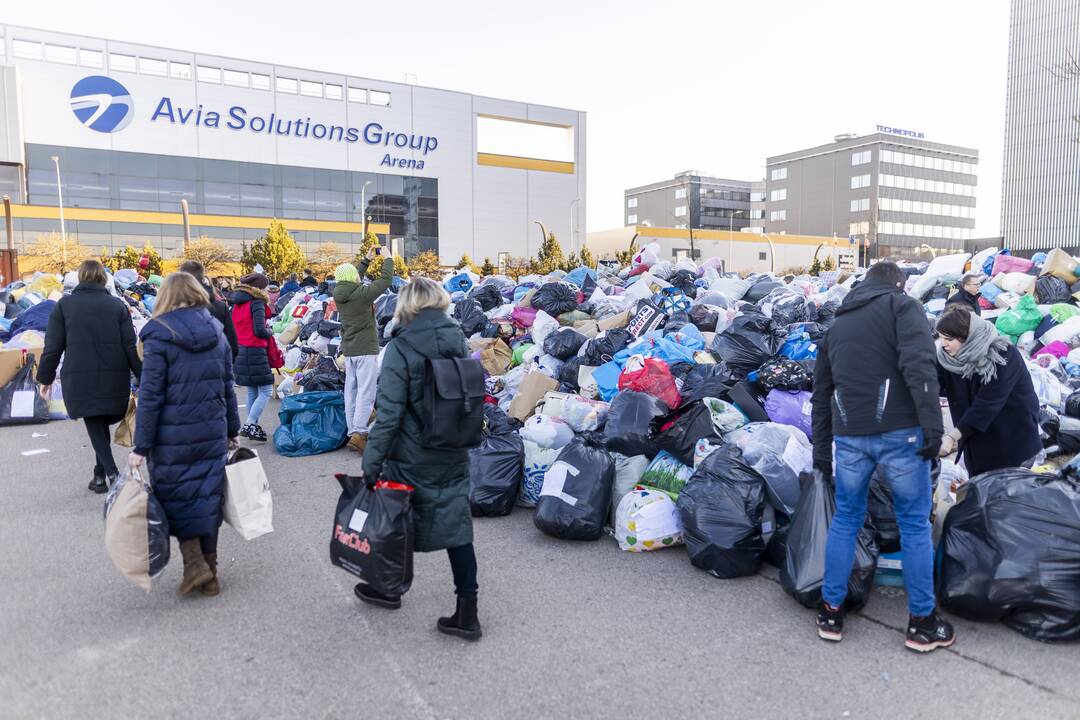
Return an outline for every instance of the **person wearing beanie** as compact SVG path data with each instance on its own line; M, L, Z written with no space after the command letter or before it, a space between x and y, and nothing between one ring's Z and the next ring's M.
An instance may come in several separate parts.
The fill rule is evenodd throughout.
M394 276L393 259L378 246L357 266L347 263L338 266L334 274L336 281L332 296L337 306L341 325L341 346L345 359L346 381L344 392L346 419L350 437L348 447L362 453L366 445L370 418L374 407L378 369L377 357L380 349L373 302L391 287ZM368 285L362 284L361 279L375 258L380 258L382 263L379 277Z
M268 278L260 273L255 272L242 277L228 299L232 307L232 319L236 332L239 347L234 366L235 385L247 387L247 418L240 432L241 436L258 441L267 441L267 435L259 423L260 417L273 391L273 373L269 358L268 343L275 342L271 330L267 326L267 307L269 300L266 290L269 284Z

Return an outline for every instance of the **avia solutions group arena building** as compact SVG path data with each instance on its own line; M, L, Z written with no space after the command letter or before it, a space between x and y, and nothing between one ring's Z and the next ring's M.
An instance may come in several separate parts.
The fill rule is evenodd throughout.
M433 249L447 265L467 253L478 261L535 255L541 238L537 219L569 249L585 238L585 112L451 91L0 24L0 193L12 197L16 245L23 248L43 234L61 230L61 209L66 232L91 249L152 245L168 258L182 253L181 198L188 201L192 237L206 235L236 247L263 234L272 218L280 218L307 253L330 241L349 251L360 243L364 223L406 257Z

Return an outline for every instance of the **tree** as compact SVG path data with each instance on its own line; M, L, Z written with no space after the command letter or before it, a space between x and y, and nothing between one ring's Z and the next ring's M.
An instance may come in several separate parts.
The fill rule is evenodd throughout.
M323 242L308 257L308 267L320 278L332 274L338 265L345 261L346 255L342 248L335 242Z
M823 271L821 260L815 256L811 264L809 269L809 273L814 276L818 276Z
M408 261L408 266L412 275L434 279L439 279L441 275L441 268L438 255L432 251L425 251L413 256Z
M536 261L531 259L522 257L517 257L508 259L506 266L506 274L516 281L523 275L531 274L535 271Z
M64 273L77 268L80 263L92 256L92 251L79 243L73 236L67 236L66 240L57 231L39 235L36 241L23 250L23 263L27 269L32 265L35 269L43 272Z
M491 276L495 274L496 270L495 266L491 263L490 257L485 257L483 265L481 266L481 270L480 274L483 276Z
M571 253L559 268L568 273L577 268L580 264L576 253Z
M265 275L273 280L277 280L295 272L300 272L305 266L305 255L280 220L273 219L266 234L253 242L250 248L244 248L244 255L240 260L249 272L258 264L262 266Z
M102 257L102 262L112 273L122 269L134 269L142 276L147 277L152 274L162 275L163 266L161 256L153 246L147 243L141 251L129 245L116 251L110 258ZM147 268L141 268L139 264L143 257L147 257L148 263Z
M826 258L822 266L822 271L831 271L836 269L836 264L832 256L830 255L826 257Z
M592 269L596 269L596 259L590 250L585 246L583 246L580 253L581 261L581 265Z
M184 252L184 260L196 260L202 264L207 274L211 275L217 270L223 268L225 264L236 259L235 253L221 242L204 235L187 243Z
M410 269L405 260L399 255L394 255L393 258L395 275L404 279L410 278Z
M456 266L458 270L465 269L478 275L481 274L481 268L475 264L469 255L465 252L461 257Z
M538 252L536 264L537 272L541 274L546 274L560 268L565 262L563 251L554 233L549 233Z
M621 266L629 266L632 262L633 256L637 253L636 239L632 239L628 249L624 251L618 251L615 257Z
M363 258L367 257L369 252L380 244L378 237L375 233L369 230L363 237L357 256L359 258Z

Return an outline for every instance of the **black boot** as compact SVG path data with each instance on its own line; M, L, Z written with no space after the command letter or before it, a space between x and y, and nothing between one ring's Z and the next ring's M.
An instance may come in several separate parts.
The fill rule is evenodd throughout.
M88 485L88 489L92 492L99 494L103 494L108 491L108 487L104 471L99 472L95 467L90 483Z
M438 618L437 629L442 633L462 638L469 641L478 641L482 636L482 630L478 618L476 597L464 597L458 596L456 610L453 616Z

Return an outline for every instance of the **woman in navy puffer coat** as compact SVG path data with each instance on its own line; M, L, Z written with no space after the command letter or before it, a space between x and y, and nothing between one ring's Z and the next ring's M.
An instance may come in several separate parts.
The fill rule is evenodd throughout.
M186 594L197 588L209 596L219 593L216 569L216 542L222 516L227 449L235 445L240 428L233 385L232 354L219 322L210 316L208 295L193 276L177 272L164 280L155 308L154 317L140 332L144 355L136 418L135 447L128 464L134 468L149 458L150 483L168 518L170 533L179 539L184 565L180 594Z

